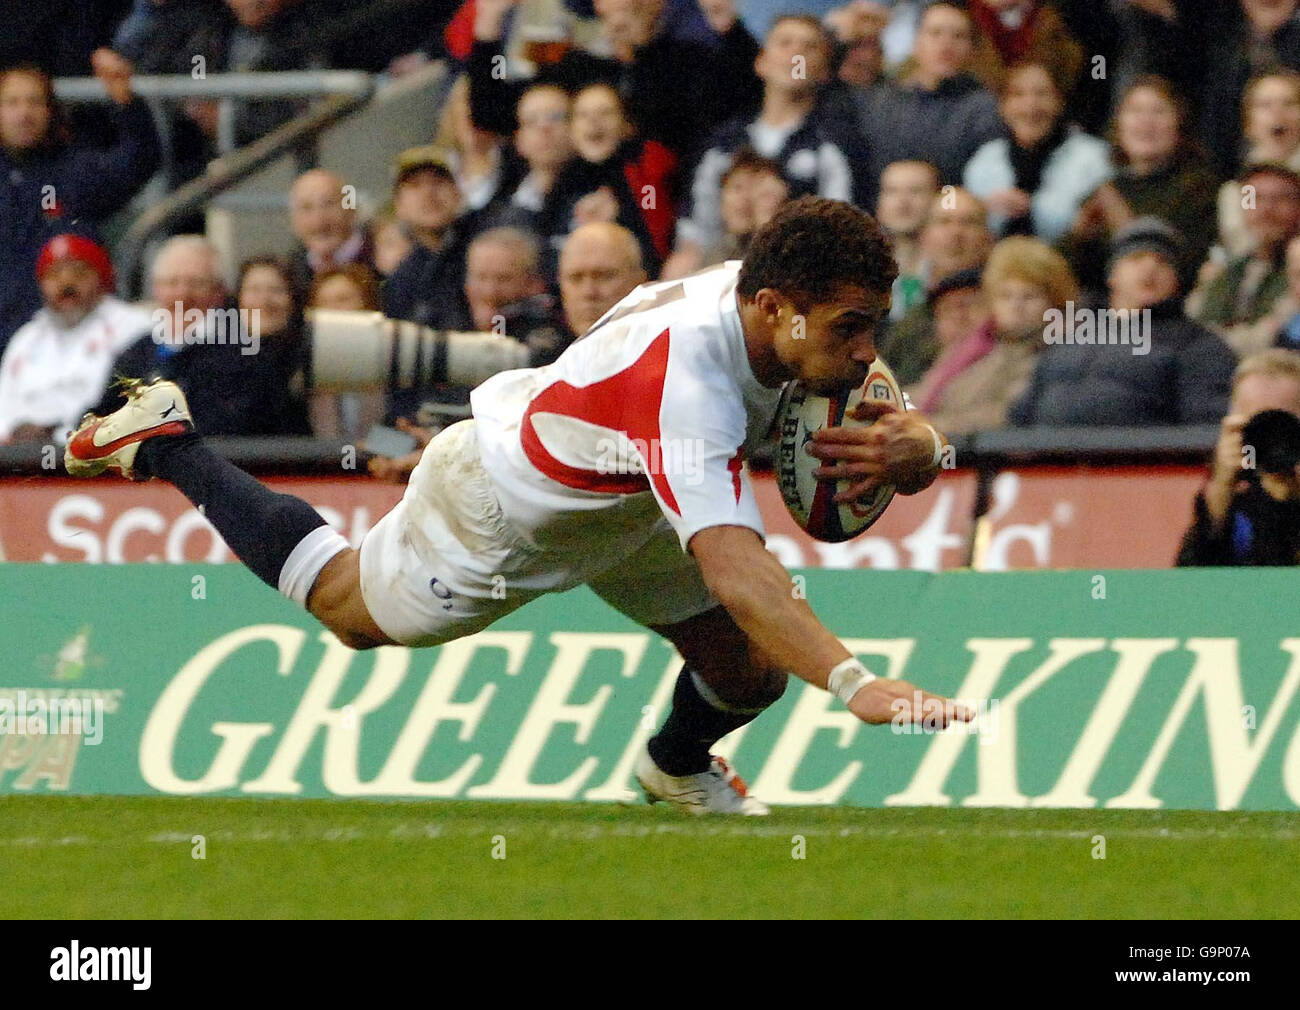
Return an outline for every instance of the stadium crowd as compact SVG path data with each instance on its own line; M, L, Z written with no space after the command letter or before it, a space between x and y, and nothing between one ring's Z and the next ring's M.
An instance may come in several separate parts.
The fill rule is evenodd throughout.
M634 285L743 256L750 237L787 200L807 193L851 201L872 210L893 239L901 271L878 347L916 403L952 435L1009 426L1140 426L1223 422L1222 468L1241 447L1241 389L1271 382L1254 409L1300 410L1300 0L856 0L840 6L797 0L756 39L737 0L478 0L407 5L362 47L348 42L368 4L344 0L138 0L90 5L54 2L14 13L0 64L0 441L59 441L85 410L111 406L113 375L165 374L181 383L204 433L361 438L376 419L434 425L465 411L467 390L447 387L375 398L314 393L303 314L317 308L376 310L441 329L493 331L528 344L537 362L552 360ZM152 257L147 308L118 300L111 252L100 232L163 164L162 138L130 84L134 73L189 73L198 59L217 71L359 67L396 74L436 57L459 72L428 146L375 154L393 160L388 204L366 219L345 196L349 183L324 165L301 174L286 197L297 252L288 260L257 256L228 277L218 248L200 235L176 235ZM192 101L172 113L173 184L198 173L212 153L214 109ZM51 75L89 73L103 80L113 104L70 118L53 98ZM237 139L251 141L295 115L296 104L259 102L239 108ZM258 330L223 342L204 332L217 308L246 309ZM1228 499L1211 489L1200 515L1219 531Z

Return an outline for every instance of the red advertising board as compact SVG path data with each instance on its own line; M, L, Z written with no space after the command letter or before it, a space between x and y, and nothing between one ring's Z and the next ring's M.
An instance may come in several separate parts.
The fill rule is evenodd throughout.
M1191 515L1191 501L1204 475L1200 469L1186 466L1132 467L1018 467L1000 472L992 482L982 567L988 570L1039 568L1158 568L1170 566ZM91 481L35 477L0 479L0 557L13 561L117 563L143 561L192 562L232 560L230 553L203 516L175 489L157 482L137 485L111 479ZM775 481L769 475L755 475L754 485L769 534L769 546L788 567L947 569L969 564L976 477L972 470L946 473L924 494L896 498L877 524L865 535L843 544L818 543L800 532L784 509ZM360 478L270 478L267 484L308 500L354 544L395 504L405 489Z

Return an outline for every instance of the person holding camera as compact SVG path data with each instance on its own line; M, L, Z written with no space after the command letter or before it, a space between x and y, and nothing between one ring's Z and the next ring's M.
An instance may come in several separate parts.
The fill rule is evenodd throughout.
M1222 422L1209 480L1194 501L1194 522L1185 534L1176 563L1178 567L1205 566L1292 565L1300 563L1300 352L1276 347L1247 358L1236 368L1229 412Z

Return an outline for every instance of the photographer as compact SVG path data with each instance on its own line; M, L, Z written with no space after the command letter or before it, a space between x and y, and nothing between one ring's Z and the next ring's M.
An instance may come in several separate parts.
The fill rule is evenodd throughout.
M1229 415L1224 417L1208 483L1195 499L1193 525L1185 534L1176 564L1180 566L1294 565L1300 562L1300 352L1274 348L1245 359L1236 371Z

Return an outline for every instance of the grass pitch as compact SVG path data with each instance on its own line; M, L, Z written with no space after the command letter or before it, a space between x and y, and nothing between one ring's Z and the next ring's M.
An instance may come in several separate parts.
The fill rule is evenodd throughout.
M1269 813L798 808L778 810L768 819L689 819L660 807L469 802L402 803L60 796L0 796L0 918L670 917L1034 918L1300 917L1300 879L1291 871L1300 855L1300 815ZM207 858L194 859L196 835L203 835Z

